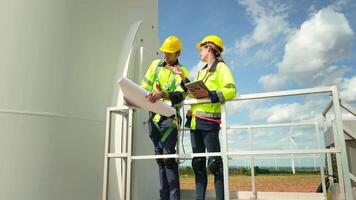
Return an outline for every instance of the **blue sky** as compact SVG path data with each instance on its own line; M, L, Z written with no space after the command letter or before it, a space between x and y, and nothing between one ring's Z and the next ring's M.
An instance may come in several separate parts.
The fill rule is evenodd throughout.
M180 61L194 75L199 69L199 53L194 45L208 35L218 35L223 39L226 50L223 55L225 61L232 71L236 81L239 94L247 94L261 92L317 87L324 86L337 85L340 92L341 97L355 107L356 99L356 47L355 43L356 19L356 1L341 0L337 1L326 0L270 1L246 0L183 0L179 1L167 0L159 0L159 39L161 44L168 35L177 35L183 43L183 49ZM314 120L320 120L320 113L330 99L327 95L315 95L311 96L294 97L260 101L229 104L229 123L233 124L280 123ZM272 136L266 131L261 137L268 136L264 141L284 141L283 137ZM306 144L303 144L301 148L312 148ZM345 114L344 118L353 118L349 115ZM308 131L301 131L306 135ZM235 141L241 141L240 137ZM286 148L290 146L287 142Z

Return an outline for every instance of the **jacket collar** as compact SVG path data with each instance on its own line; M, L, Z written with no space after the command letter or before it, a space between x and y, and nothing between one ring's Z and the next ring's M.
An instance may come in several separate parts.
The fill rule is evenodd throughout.
M159 65L157 66L161 67L165 67L167 63L163 60L159 63ZM177 58L177 61L173 64L175 65L179 65L180 66L179 60Z
M215 71L217 66L219 62L219 61L216 60L212 65L209 71L210 72L214 72ZM203 68L203 69L207 68L208 64L206 64Z

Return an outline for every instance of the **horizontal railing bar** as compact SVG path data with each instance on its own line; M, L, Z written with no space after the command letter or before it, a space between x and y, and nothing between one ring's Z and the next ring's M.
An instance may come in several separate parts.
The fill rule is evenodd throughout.
M308 122L304 123L300 122L302 123L288 123L274 124L270 124L252 125L242 125L232 126L228 126L227 129L239 129L256 128L270 128L279 127L296 126L315 126L315 123L317 122Z
M344 101L342 100L340 100L340 105L347 111L353 115L356 116L356 111L348 104Z
M114 107L108 107L108 110L111 112L125 116L129 115L128 114L127 112L124 112L130 109L130 107L126 106L116 106Z
M315 123L317 122L308 122L304 123L300 122L302 123L294 123L270 124L252 125L246 125L228 126L227 128L228 130L235 129L240 129L257 128L271 128L280 127L297 126L302 127L311 126L315 126ZM188 128L182 128L179 130L184 131L190 131L190 129Z
M275 155L277 156L270 155L272 156L260 155L254 155L254 160L266 160L283 159L290 159L291 157L290 153L289 155L281 156ZM320 157L320 155L311 155L299 154L295 154L297 155L293 155L294 159L319 159ZM234 157L234 160L240 160L238 159L244 160L248 160L251 155L240 155L238 158ZM186 157L183 159L187 160L191 160L193 158L188 158ZM229 160L232 160L232 158L229 158Z
M163 158L161 159L168 158L179 158L179 155L177 154L166 154L162 155L146 155L132 156L133 161L134 160L139 160L152 159L156 159Z
M115 106L111 107L108 107L109 111L113 111L126 110L130 109L130 107L126 106Z
M126 153L109 153L105 155L107 156L105 157L114 158L127 158L128 156L128 154Z
M355 175L354 175L350 172L349 174L352 181L356 183L356 179Z
M273 150L255 151L247 151L233 152L229 152L228 155L231 156L250 155L275 155L294 154L316 154L335 153L340 153L341 151L342 150L334 149L322 149L324 150L318 149L310 149L306 150Z
M156 155L148 155L132 156L132 159L136 160L147 159L167 158L188 158L199 157L216 156L222 156L222 153L218 152L214 152L212 153L201 153L183 154L174 154Z
M260 93L241 95L240 95L229 101L237 101L246 100L259 99L275 97L295 96L296 95L305 95L310 94L325 93L329 92L331 93L333 86L329 87L323 87L304 89L292 90L282 91L270 92ZM210 102L210 99L188 99L190 100L186 100L181 104L188 105L189 105L201 103L205 103Z
M278 150L256 151L243 151L229 152L226 154L230 157L235 156L264 155L275 155L296 154L316 154L335 153L339 153L342 151L332 148L334 149L318 149L296 150ZM154 155L140 155L132 156L133 161L134 160L155 159L162 158L174 158L187 159L195 157L221 156L223 155L222 153L218 152L211 152L209 153L202 153L180 154L176 154ZM109 152L108 157L115 158L123 158L128 156L122 153L110 153Z
M233 99L228 101L237 101L246 100L259 99L277 97L293 96L298 95L316 94L321 93L325 93L332 92L332 88L336 86L331 86L329 87L319 87L315 88L299 89L295 90L277 91L273 92L257 93L252 94L240 95L237 96ZM210 99L190 99L182 102L182 103L176 106L183 105L189 105L201 103L206 103L211 102ZM121 106L116 106L114 107L109 107L108 109L113 112L119 111L122 110L126 110L135 107Z

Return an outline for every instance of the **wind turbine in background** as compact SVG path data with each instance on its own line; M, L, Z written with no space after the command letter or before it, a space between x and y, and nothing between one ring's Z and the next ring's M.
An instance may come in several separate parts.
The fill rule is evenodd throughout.
M291 126L288 138L290 142L290 150L293 150L295 146L296 148L297 146L294 140L293 129L293 127ZM291 154L291 166L293 174L295 174L295 165L294 158L294 154Z
M283 142L287 141L288 142L289 140L289 146L290 150L296 149L297 147L297 146L294 139L295 139L295 136L293 134L293 126L290 127L289 135L286 137L280 140L279 142ZM291 166L293 174L295 174L295 167L294 154L291 154Z

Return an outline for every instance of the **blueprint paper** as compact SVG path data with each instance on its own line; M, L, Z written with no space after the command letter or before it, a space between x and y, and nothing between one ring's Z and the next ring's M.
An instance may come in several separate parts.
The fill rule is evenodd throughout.
M167 117L174 115L176 112L175 108L172 107L168 104L164 102L159 100L154 103L149 102L145 97L149 92L142 88L138 85L127 78L125 77L121 77L118 82L121 90L123 93L124 97L128 103L135 106L136 107L142 108L142 109L154 112Z

